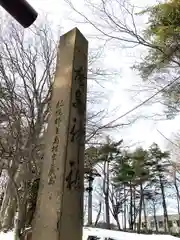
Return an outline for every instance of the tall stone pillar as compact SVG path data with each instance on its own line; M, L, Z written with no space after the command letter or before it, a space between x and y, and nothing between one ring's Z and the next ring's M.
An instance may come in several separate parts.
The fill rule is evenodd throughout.
M75 28L60 38L60 46L58 50L57 65L51 102L51 114L49 119L48 128L46 136L46 146L41 178L37 205L37 209L33 225L33 229L32 240L82 240L83 215L84 169L84 154L85 132L86 99L87 85L87 69L88 45L87 41L77 28Z

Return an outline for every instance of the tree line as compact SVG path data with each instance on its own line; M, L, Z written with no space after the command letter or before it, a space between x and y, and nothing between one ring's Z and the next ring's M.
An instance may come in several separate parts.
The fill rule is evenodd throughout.
M92 153L94 162L93 168L99 168L99 163L102 169L102 183L100 195L103 195L103 199L99 199L105 204L105 224L107 228L111 229L110 214L113 217L119 230L133 230L139 233L142 231L142 215L144 218L144 229L148 230L149 227L147 222L147 218L150 214L153 216L155 224L155 232L159 231L157 223L157 211L160 207L163 211L164 221L164 232L171 232L171 228L172 226L168 218L168 205L167 200L173 196L175 203L179 206L179 174L177 166L171 161L170 152L161 150L158 144L154 143L146 150L141 147L139 147L133 150L125 150L122 146L122 141L115 143L108 138L107 143L100 147L91 147L86 150L89 158ZM179 209L177 206L177 214L180 214ZM93 225L91 221L88 225ZM98 225L97 221L93 224ZM96 158L93 157L96 152ZM100 218L98 214L96 218Z

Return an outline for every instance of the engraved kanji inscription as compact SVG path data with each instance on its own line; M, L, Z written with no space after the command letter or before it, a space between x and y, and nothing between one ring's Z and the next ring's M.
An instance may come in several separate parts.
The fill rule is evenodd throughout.
M74 161L70 161L69 164L70 169L68 174L66 178L66 187L70 190L75 189L79 189L80 187L80 175L79 170L76 165Z

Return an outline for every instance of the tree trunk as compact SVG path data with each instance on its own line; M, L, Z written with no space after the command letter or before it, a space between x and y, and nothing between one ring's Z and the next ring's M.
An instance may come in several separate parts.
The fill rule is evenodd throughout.
M121 230L121 226L119 220L118 215L116 216L114 216L114 218L117 224L118 230Z
M126 214L127 210L126 212L126 189L124 184L124 229L126 232L126 220L127 222Z
M16 166L13 162L13 164L11 167L8 171L9 178L6 190L1 208L0 216L1 222L1 227L3 228L10 229L14 223L14 218L16 213L17 207L17 202L19 201L18 196L18 188L20 185L22 179L25 175L27 177L24 171L24 165L20 164L19 167L16 163Z
M143 197L143 191L142 184L140 184L140 196L139 211L139 219L138 224L137 233L140 233L141 227L141 217L142 211Z
M136 216L136 190L134 186L133 191L133 228L135 226Z
M0 209L1 207L3 202L4 196L4 192L2 192L0 198Z
M0 214L1 227L2 227L4 219L5 219L5 213L7 208L9 204L10 198L13 198L14 196L14 192L12 188L12 183L11 179L8 179L7 187L6 188L2 202Z
M26 203L25 198L23 202L21 202L21 204L22 205L18 206L18 211L15 227L15 240L19 240L19 238L21 234L21 232L25 230L26 216Z
M153 214L155 225L156 231L158 234L158 227L156 213L156 207L154 201L153 204Z
M104 174L103 189L104 195L105 205L106 221L106 228L108 229L112 228L110 226L110 216L109 201L109 166L108 157L107 155L106 161L104 163Z
M96 220L94 225L97 226L98 223L100 218L102 207L102 203L100 202L99 206L99 210L97 215Z
M168 232L170 230L169 227L168 215L167 211L167 207L165 198L165 194L163 182L161 176L159 176L160 184L161 191L162 197L162 203L164 214L164 228L165 232Z
M148 224L147 220L147 216L146 211L145 199L143 195L143 207L144 215L145 229L148 230L147 222Z
M107 229L108 229L112 228L110 226L110 216L109 201L109 180L107 183L107 190L105 198L105 203L106 213L106 217Z
M132 188L132 184L130 181L130 225L129 223L130 227L130 230L133 230L133 195Z
M32 226L32 221L35 213L37 201L37 199L39 187L40 178L38 178L34 179L31 183L31 187L29 192L28 199L26 214L26 227L28 227Z
M1 221L1 225L2 229L7 230L9 230L13 228L14 226L14 220L16 212L16 207L17 207L16 203L17 203L15 198L9 198L8 204L5 211L4 216L4 217Z
M174 184L176 191L177 204L178 210L179 223L178 226L180 223L180 201L179 203L180 199L180 196L178 187L176 177L176 175L174 179Z
M21 211L22 210L18 209L17 218L15 224L14 235L15 233L15 240L19 240L21 233L21 229L20 225L21 219Z

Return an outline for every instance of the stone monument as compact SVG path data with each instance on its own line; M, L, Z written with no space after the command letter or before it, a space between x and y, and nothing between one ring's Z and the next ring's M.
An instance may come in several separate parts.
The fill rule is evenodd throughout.
M82 240L83 216L84 168L85 123L86 109L87 77L88 47L87 41L77 28L76 28L60 37L60 46L58 50L57 60L57 64L53 88L51 103L51 113L49 119L45 143L45 152L37 204L37 208L33 224L32 233L32 240Z

